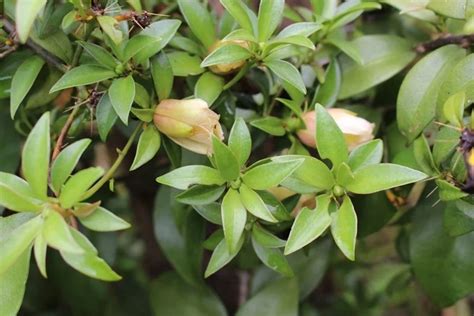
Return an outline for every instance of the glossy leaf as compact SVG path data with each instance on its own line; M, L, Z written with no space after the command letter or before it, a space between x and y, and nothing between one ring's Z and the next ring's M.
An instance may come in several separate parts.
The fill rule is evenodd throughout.
M47 193L47 185L49 172L50 152L50 119L49 112L42 115L30 133L23 148L22 157L22 171L25 178L36 196L41 199L46 199Z
M334 167L338 167L343 162L348 162L348 149L342 132L339 128L335 121L321 105L317 104L315 108L316 114L316 143L318 152L323 159L329 159L332 163Z
M155 89L156 92L160 101L169 98L173 85L173 71L166 54L162 52L151 59L151 72Z
M360 168L368 165L377 164L381 162L383 155L383 143L380 139L376 139L360 145L353 150L351 152L349 156L348 164L353 172L354 171Z
M59 202L63 208L69 208L78 202L82 200L82 196L104 173L104 169L97 167L91 167L79 171L69 178L62 188L59 198Z
M248 159L250 155L252 146L252 141L250 133L247 126L245 122L242 118L236 118L233 125L229 135L228 144L229 149L231 150L241 166L244 166Z
M70 231L70 228L63 217L58 213L54 211L50 210L45 219L43 228L42 233L46 241L49 246L62 251L66 251L77 254L82 254L85 252L80 245L76 241Z
M212 105L219 96L223 90L224 84L224 79L221 77L214 74L210 72L205 72L207 73L202 74L198 80L195 86L194 91L194 96L207 102L208 105Z
M68 88L87 85L106 80L116 77L118 75L113 71L104 67L96 65L81 65L74 68L65 73L51 89L50 93Z
M285 4L285 0L261 0L260 3L258 15L258 38L259 42L265 42L273 33L280 23L282 18L283 11Z
M98 45L88 42L82 41L78 41L79 45L80 45L84 48L87 53L97 61L99 65L103 65L111 70L115 71L115 69L119 63L111 53L110 53L104 48Z
M45 63L43 59L37 56L32 56L23 62L18 68L13 76L10 91L10 114L13 119L18 108L30 90L44 64Z
M71 253L63 251L60 251L61 255L65 262L72 267L82 273L92 278L93 278L105 281L117 281L122 278L115 272L110 267L105 261L94 254L89 252L82 254Z
M247 218L247 213L245 208L242 202L240 195L238 191L230 188L223 198L221 208L221 212L223 227L226 243L230 253L234 253L237 249L245 227Z
M21 42L25 43L33 26L35 20L47 2L46 0L17 0L15 7L15 13L16 31Z
M105 142L110 131L115 124L118 117L113 107L109 97L108 93L105 93L100 100L97 106L96 113L96 117L98 128L98 130L101 140Z
M312 103L314 104L318 103L323 105L326 107L330 107L334 105L337 100L340 91L341 85L342 80L341 69L337 60L333 59L328 67L326 71L324 84L322 82L315 92L315 94Z
M22 179L14 175L6 173L0 172L0 205L5 207L11 210L19 212L33 212L41 210L42 201L36 199L33 192L30 187L28 183Z
M242 178L243 182L250 188L256 190L265 190L269 188L277 186L279 184L288 177L302 164L303 160L301 159L294 159L296 160L282 161L271 161L254 167L245 172Z
M124 78L115 79L109 89L108 94L112 105L115 111L124 124L127 125L131 107L135 97L135 83L132 76L130 75Z
M155 157L160 147L161 143L161 138L159 133L154 125L147 125L140 136L138 143L136 152L134 160L130 169L131 171L136 169L143 165Z
M172 38L176 33L178 29L181 24L181 21L174 19L166 19L158 21L152 23L138 34L142 36L146 36L150 37L154 39L151 44L142 49L136 54L134 58L136 62L140 64L144 63L147 59L155 55L167 45Z
M192 32L201 42L207 49L211 46L216 42L217 38L215 31L215 26L211 15L206 9L199 1L195 0L178 0L179 8Z
M239 190L242 203L244 206L250 213L259 218L265 220L269 222L277 222L277 221L268 208L265 203L260 196L256 192L249 188L245 184L241 184Z
M359 194L368 194L408 184L426 179L427 175L423 173L410 168L399 165L384 163L371 165L360 168L354 172L354 180L347 184L346 188L351 192Z
M349 197L345 196L342 204L337 211L331 214L332 219L331 226L331 232L336 244L346 257L351 260L355 260L355 248L357 233L357 216L351 201Z
M246 60L252 56L251 52L247 49L239 45L231 44L227 44L222 46L221 46L211 52L201 63L201 67L207 67L215 65L224 64L228 64Z
M423 172L429 175L435 175L439 173L435 165L434 161L428 141L423 134L416 139L413 143L414 156L417 164L418 164Z
M265 65L278 77L286 83L295 88L301 93L306 94L306 88L299 72L293 65L288 62L281 60L266 60Z
M131 225L122 219L106 209L102 207L97 207L90 215L83 217L79 217L80 222L86 227L92 230L97 231L103 232L114 231L122 230L130 228Z
M329 205L331 201L329 195L322 195L317 197L316 209L303 208L298 214L291 229L285 249L285 255L292 253L304 247L319 237L331 224L332 219L328 211Z
M241 27L245 29L249 32L255 34L256 28L257 19L255 15L242 1L228 0L219 0L229 14L234 18Z
M286 134L286 131L284 127L284 123L281 119L271 116L261 118L257 119L250 122L251 125L271 135L278 136L282 136Z
M255 224L252 229L252 238L256 241L261 245L267 248L280 248L285 246L286 242L286 241L279 238L263 228L259 225Z
M205 272L205 276L206 278L213 274L229 263L239 252L244 242L244 238L241 238L238 242L236 247L234 251L232 252L229 251L226 240L223 239L217 246L214 250L211 257Z
M223 179L227 181L231 181L235 180L239 177L240 173L239 163L234 155L230 149L216 137L214 136L212 137L213 151L214 152L213 156L215 164L221 175Z
M206 68L201 68L201 59L197 56L191 55L185 52L176 51L167 54L169 62L171 66L174 76L183 77L198 75L204 72Z
M215 201L221 196L225 189L225 186L214 186L196 185L183 192L176 196L176 200L181 203L193 205L193 206L200 205L207 205Z
M121 30L116 26L118 26L118 22L114 17L105 15L102 15L97 17L97 21L104 32L104 33L108 35L113 42L117 45L119 45L122 41L124 37L124 35Z
M292 277L294 274L286 258L280 250L276 248L269 248L265 247L253 238L252 239L252 244L255 252L260 260L267 266L271 269L276 271L281 274L288 277Z
M190 185L194 184L211 185L221 185L225 183L225 181L217 170L206 166L197 165L195 166L187 166L176 169L166 174L161 176L156 179L157 182L163 184L179 189L183 190L187 189Z
M91 141L90 139L83 139L77 141L63 149L53 162L51 168L51 185L53 189L56 193L59 193L63 184L64 184L71 174L85 150L90 145Z

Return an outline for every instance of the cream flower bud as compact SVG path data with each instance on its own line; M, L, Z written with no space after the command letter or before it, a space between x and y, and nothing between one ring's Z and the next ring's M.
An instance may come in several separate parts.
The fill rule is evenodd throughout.
M228 74L241 68L245 63L245 61L237 61L237 62L221 64L214 65L209 67L212 72L223 75ZM209 49L209 54L216 50L218 48L222 46L231 44L240 46L245 48L249 48L248 42L243 40L221 40L214 43Z
M191 151L201 154L212 154L212 135L216 135L219 139L223 139L223 134L219 120L219 115L209 109L208 104L204 101L200 99L178 100L168 99L160 102L157 106L154 113L154 123L160 132L166 135L176 143L181 146Z
M344 137L349 149L352 150L359 145L373 139L374 137L373 132L375 125L362 118L358 117L356 113L343 109L332 108L327 111L333 118L343 133ZM298 130L297 134L300 140L306 145L310 147L316 147L315 131L316 125L316 114L314 110L303 114L303 119L307 129Z

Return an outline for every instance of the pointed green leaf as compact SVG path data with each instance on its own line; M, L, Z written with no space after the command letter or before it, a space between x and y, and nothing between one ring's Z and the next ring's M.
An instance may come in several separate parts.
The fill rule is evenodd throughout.
M49 246L62 251L67 251L72 253L83 254L84 252L80 245L76 242L71 233L69 226L64 219L60 214L54 211L50 210L45 219L43 228L42 233L46 241Z
M294 275L293 271L286 258L283 254L280 249L274 248L269 248L265 247L253 238L252 239L252 244L255 251L258 257L266 266L275 271L287 277L291 277Z
M174 80L172 68L167 56L164 52L162 52L151 59L151 72L155 89L156 92L160 101L169 98L173 85L173 80Z
M118 45L122 42L124 35L120 29L118 27L118 22L114 17L106 15L100 15L102 16L97 16L97 21L99 24L104 33L108 35L113 42L117 45Z
M23 174L36 196L42 199L46 199L47 195L47 185L49 172L50 150L50 119L49 112L42 115L30 133L23 148L22 157L22 168Z
M281 21L285 4L285 0L261 0L260 3L258 15L258 38L259 42L265 42L273 33L279 25Z
M13 76L11 83L10 94L10 112L12 119L13 119L17 110L21 103L24 99L31 88L44 64L45 63L43 59L37 56L32 56L24 61L18 68Z
M131 171L136 169L143 165L149 161L155 156L159 149L161 144L161 139L160 135L155 126L150 124L146 126L140 137L138 142L136 154L134 160L130 169Z
M35 20L40 14L41 11L48 1L45 0L16 0L15 13L16 31L21 42L24 43L26 42Z
M252 229L252 238L256 241L261 245L267 248L280 248L285 246L286 245L286 241L279 238L263 228L259 225L255 224Z
M100 100L97 106L96 113L96 117L98 128L99 134L102 141L105 142L110 131L115 124L118 117L114 110L109 97L108 93L105 93Z
M240 238L234 252L230 252L227 246L226 240L223 239L217 246L214 250L211 257L205 272L205 278L206 278L213 274L229 263L239 252L244 242L244 238Z
M220 76L216 75L211 72L207 72L202 74L198 80L195 86L194 91L194 95L196 98L203 99L208 105L212 105L219 96L223 90L224 84L224 79Z
M413 169L399 165L386 163L382 163L380 164L368 165L359 169L354 172L354 180L347 184L346 188L351 192L359 194L368 194L408 184L423 180L427 178L427 175L423 173Z
M42 234L39 234L36 238L34 242L34 255L36 262L38 268L41 274L44 278L47 278L46 263L47 243L45 239Z
M245 208L252 214L257 217L269 222L277 222L277 221L268 208L260 196L256 192L249 188L245 184L241 184L239 189L241 200Z
M377 164L381 162L383 155L383 143L380 139L376 139L360 145L353 150L351 152L349 156L348 164L353 172L354 171L362 167L373 164Z
M88 252L83 254L69 253L70 252L60 251L61 255L65 262L72 267L78 271L92 278L93 278L105 281L117 281L122 278L115 272L110 267L104 260L100 258L96 255Z
M53 162L51 169L51 185L53 189L56 193L60 192L62 186L69 177L77 164L80 158L84 152L91 142L91 139L82 139L77 141L63 149Z
M59 198L59 202L63 208L69 208L78 202L82 200L82 194L88 190L104 173L104 169L97 167L91 167L86 169L81 170L72 176L70 178L65 184L62 188Z
M292 226L284 252L287 255L300 249L307 245L320 236L331 224L331 218L328 212L329 205L331 201L330 197L327 195L322 195L317 197L316 209L312 210L308 208L303 208L298 214Z
M202 62L200 66L203 67L207 67L220 64L228 64L246 60L252 56L251 52L247 49L239 45L233 44L228 44L221 46L216 49L205 58Z
M127 229L131 227L131 225L122 219L106 209L102 207L97 207L90 215L83 217L79 217L79 221L86 227L92 230L102 232L115 231Z
M224 191L226 187L224 186L214 186L196 185L181 193L176 196L176 200L181 203L193 205L193 206L200 205L207 205L215 201L221 196Z
M281 161L271 161L264 164L259 165L250 169L246 171L242 178L243 182L249 187L255 190L265 190L269 188L277 186L279 184L292 174L303 162L303 159L293 159L295 160Z
M230 132L228 142L228 146L235 156L239 162L240 166L244 166L248 159L250 155L252 146L252 141L250 133L247 126L245 122L242 118L238 117L235 121Z
M98 45L89 42L79 41L78 40L79 45L83 47L88 54L96 60L99 64L104 66L114 71L117 66L118 64L119 66L119 61L115 59L115 57L109 52L104 48Z
M109 89L108 94L112 105L115 111L124 124L128 126L128 118L130 113L131 107L135 97L135 83L132 76L130 75L124 78L115 79Z
M215 163L223 179L227 181L231 181L235 180L239 177L240 173L240 169L239 164L237 160L231 150L216 137L214 136L212 137L213 151L214 152L213 156Z
M325 82L320 84L315 92L312 104L320 103L326 107L330 107L334 105L338 98L339 93L341 88L342 78L341 69L337 59L333 59L327 69L325 75Z
M207 49L215 43L217 39L214 22L212 16L207 10L199 1L195 0L178 0L179 8L192 32L201 42Z
M172 69L173 75L179 77L184 77L198 75L204 72L206 69L201 67L201 62L202 62L201 58L195 55L192 55L185 52L179 51L174 51L167 54L168 59Z
M155 39L150 45L148 45L142 49L133 57L137 64L142 64L146 62L146 60L155 55L166 46L176 33L178 29L181 24L181 21L174 19L164 19L152 23L138 34L142 36L146 36L151 37Z
M453 125L461 128L463 124L464 107L466 100L466 94L463 90L450 96L446 101L443 106L443 114L446 119Z
M238 247L239 241L243 234L246 223L247 217L247 213L245 208L242 203L241 198L237 190L230 188L224 197L222 203L221 208L221 212L223 227L225 238L229 252L233 253Z
M118 75L113 71L104 67L96 65L81 65L70 70L63 75L50 90L50 93L61 90L73 87L79 86L83 86L106 80L116 77Z
M6 173L0 172L0 205L5 207L11 210L19 212L30 212L39 211L41 208L42 201L36 199L28 183L22 179L14 175Z
M206 166L198 165L188 166L183 167L173 170L166 174L161 176L156 179L157 182L163 184L179 189L183 190L188 189L189 186L193 184L212 185L221 185L225 183L225 181L217 170Z
M316 114L316 139L317 149L322 159L329 159L332 163L334 167L336 167L343 162L348 162L348 149L342 132L335 121L327 111L326 109L319 104L317 104L315 108Z
M256 33L256 25L257 19L254 13L245 5L243 1L227 0L219 0L229 14L234 18L241 27L254 34Z
M433 156L431 152L430 146L426 138L423 134L415 140L413 144L414 155L416 162L423 172L429 175L437 175L439 172L434 162Z
M339 248L347 258L351 260L355 260L355 248L357 233L357 216L351 201L349 197L345 196L342 204L339 209L335 212L331 214L332 218L331 227L331 232L334 239L336 243Z
M300 93L306 94L306 88L300 73L297 68L288 62L282 60L278 60L269 60L265 61L265 65L278 77L286 83L292 86L297 89Z
M276 117L271 116L267 116L265 117L253 120L249 124L271 135L276 136L282 136L286 134L286 131L284 125L285 124L283 120Z

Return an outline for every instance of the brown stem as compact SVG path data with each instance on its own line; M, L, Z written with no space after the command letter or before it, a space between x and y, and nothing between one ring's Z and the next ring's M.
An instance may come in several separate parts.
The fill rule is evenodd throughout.
M415 48L416 52L421 53L425 53L436 49L443 46L450 44L454 44L459 45L463 47L468 47L474 44L474 34L466 35L454 35L448 34L443 36L442 36L431 41L419 44Z
M53 66L62 72L66 72L67 68L61 61L52 55L40 46L34 42L30 39L29 38L25 44L26 45L37 54L43 58L47 63ZM11 22L4 18L2 19L3 27L7 32L11 33L15 32L15 26Z
M64 141L71 126L73 122L74 118L78 111L80 107L80 105L76 105L70 113L66 122L61 130L60 134L55 145L52 156L52 161L56 160L55 159L59 154L62 148Z

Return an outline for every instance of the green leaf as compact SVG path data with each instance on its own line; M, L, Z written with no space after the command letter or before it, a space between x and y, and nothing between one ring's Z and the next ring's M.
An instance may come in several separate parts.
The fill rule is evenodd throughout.
M347 184L346 188L351 192L359 194L368 194L408 184L426 179L427 175L423 173L410 168L399 165L384 163L379 164L369 165L358 169L354 173L354 180Z
M286 134L286 131L284 127L284 121L276 117L271 116L267 116L262 118L251 121L250 124L255 127L271 135L278 136L282 136Z
M105 281L117 281L122 279L116 272L114 272L111 268L103 259L99 258L96 254L88 252L83 254L70 253L65 251L60 251L61 255L65 262L73 268L89 277Z
M206 205L211 203L217 200L222 194L225 190L226 186L214 186L196 185L181 193L176 196L176 200L181 203L193 205L193 206L200 205Z
M82 196L104 173L104 169L97 167L91 167L79 171L70 177L69 179L62 188L59 198L59 202L63 208L70 208L78 202L82 200Z
M209 54L202 62L200 66L203 67L207 67L220 64L228 64L246 60L252 56L251 52L247 49L239 45L233 44L228 44L221 46L216 49Z
M131 107L135 97L135 83L132 76L130 75L124 78L115 79L112 83L108 91L108 94L112 105L119 118L120 118L125 125L128 125L128 118L130 113Z
M37 216L30 220L29 220L15 228L5 237L1 236L0 243L0 277L10 269L19 259L26 250L30 248L34 239L39 234L44 221L41 216ZM3 234L3 228L2 226L2 236ZM2 219L3 222L6 219Z
M74 68L65 73L51 89L50 93L68 88L87 85L106 80L116 77L118 75L113 71L104 67L96 65L81 65Z
M282 278L272 282L266 286L254 296L249 299L245 304L240 307L235 316L259 316L263 315L282 316L294 316L298 315L298 286L296 278Z
M342 163L348 161L348 149L342 132L335 121L325 108L317 103L315 108L316 114L316 143L318 152L323 159L329 159L332 163L334 167L338 167Z
M173 85L173 71L166 54L163 51L156 56L151 59L151 74L153 79L154 87L160 101L167 99L170 95Z
M443 220L444 226L446 230L450 236L460 236L474 231L474 210L471 204L462 200L459 200L454 202L448 203L444 211L444 216Z
M39 270L41 274L44 278L47 278L46 264L47 244L46 240L42 234L40 234L35 238L34 245L34 254L36 263Z
M113 71L115 71L115 69L119 64L118 60L116 60L114 56L104 48L98 45L88 42L82 41L78 41L78 44L83 47L88 54L96 60L99 64L104 66L108 68Z
M78 217L81 223L86 227L92 230L102 232L115 231L127 229L131 227L131 225L122 219L106 209L102 207L97 207L90 215L83 217Z
M120 59L124 62L126 62L138 55L140 52L145 51L149 48L155 45L160 44L162 40L161 37L150 36L146 35L138 34L127 41L124 51L123 57Z
M423 134L415 140L413 144L414 155L416 162L423 172L429 175L435 175L439 173L434 162L429 143L425 136Z
M161 143L161 138L159 133L155 126L151 124L148 124L140 136L138 143L135 157L131 167L130 168L131 171L135 170L149 161L156 155L159 150Z
M340 63L343 74L342 84L339 98L344 99L356 95L369 89L392 77L408 65L416 56L415 52L413 51L410 43L405 39L392 35L366 35L358 38L352 43L357 50L362 60L362 64L357 63L347 56L341 56Z
M61 251L67 251L73 253L79 254L83 254L84 252L83 248L78 244L71 233L70 228L63 217L58 213L52 210L51 209L45 218L42 233L44 238L49 246Z
M118 26L118 22L114 17L105 15L101 15L103 16L97 16L97 21L99 24L104 33L107 34L114 43L115 44L119 46L122 41L124 37L124 35L121 30L116 26Z
M221 185L225 183L225 181L217 170L206 166L198 165L193 166L187 166L176 169L156 179L157 182L163 184L179 189L183 190L187 189L190 185L194 184L211 185Z
M176 33L178 29L181 24L181 21L174 19L165 19L152 23L138 34L149 37L156 38L152 43L139 51L134 58L137 63L141 64L151 57L155 55L166 46Z
M239 162L240 166L244 166L248 159L251 153L252 145L252 141L250 133L247 126L245 122L242 118L238 117L235 120L229 135L228 142L228 146L235 156Z
M332 219L331 226L331 232L333 237L336 244L346 257L351 260L355 260L355 248L357 233L357 216L356 214L350 198L348 196L344 196L344 199L342 204L337 211L331 214Z
M13 76L11 84L10 93L10 112L12 119L13 119L18 108L30 90L44 64L45 63L43 59L37 56L32 56L24 61L18 68Z
M440 166L447 158L451 156L457 146L458 146L459 142L460 133L456 130L449 127L442 127L438 133L434 142L433 151L433 157L437 166Z
M474 236L473 232L457 237L451 237L443 226L443 211L445 207L444 203L438 203L435 207L437 196L430 199L423 199L422 203L416 208L409 241L410 261L417 281L433 302L442 307L450 306L474 291L474 276L472 272L474 268Z
M186 20L187 24L193 33L201 42L207 49L216 42L217 38L213 19L211 15L203 5L196 0L178 0L178 4L181 12Z
M205 72L207 73L202 74L198 80L195 86L194 91L194 96L197 98L202 99L207 102L208 105L212 105L219 96L223 90L224 84L224 79L221 77L210 72Z
M363 61L361 56L360 55L358 47L352 42L346 40L346 39L338 37L339 36L329 36L327 40L328 43L335 46L359 65L363 65Z
M360 168L366 166L380 163L382 159L383 155L383 143L380 139L376 139L360 145L357 147L350 153L348 163L348 164L353 172Z
M215 224L220 225L222 225L221 210L221 205L218 203L209 203L211 204L201 205L193 205L193 208L204 218L208 221Z
M175 272L165 272L152 282L150 288L150 300L154 314L152 314L157 316L164 315L220 316L227 316L226 308L216 295L206 286L193 287L180 278Z
M447 99L443 107L443 114L450 123L457 127L462 127L463 123L464 107L466 100L466 94L463 90L454 94Z
M310 156L286 155L286 159L291 159L300 158L305 160L303 162L289 178L295 178L306 183L311 186L318 190L327 189L331 189L335 183L333 175L327 166L321 161L315 158Z
M285 0L261 0L260 3L258 15L258 38L259 42L264 42L270 38L270 37L279 25L281 21L285 4Z
M252 230L252 238L256 241L261 245L267 248L280 248L285 246L286 242L286 241L279 238L263 228L260 225L254 224Z
M49 171L50 153L50 119L49 112L45 112L41 117L30 132L23 148L22 157L22 171L25 178L36 196L41 199L46 199L47 195L47 188Z
M239 190L242 203L247 210L252 214L257 217L269 222L276 222L278 221L272 214L265 203L262 199L256 192L249 188L245 184L241 184Z
M322 26L320 23L310 22L301 22L297 23L294 23L289 25L282 30L275 38L280 39L280 38L284 38L292 36L302 36L309 37L309 36L322 28Z
M313 99L312 104L320 103L326 107L330 107L334 105L337 100L340 91L341 85L342 80L341 69L337 60L333 59L327 69L325 75L325 81L319 85L314 95Z
M200 216L186 206L175 202L175 197L176 191L166 187L161 187L159 190L154 202L154 210L153 219L155 236L166 258L173 266L176 271L191 285L198 286L202 286L202 270L201 272L203 250L202 243L204 240L204 222Z
M241 27L245 29L252 34L256 34L256 27L257 19L254 13L245 5L243 1L227 0L219 0L229 14L234 18Z
M115 124L118 117L114 110L111 102L108 93L105 93L100 100L97 106L96 113L96 117L98 128L99 134L102 141L105 142L110 131Z
M223 227L226 242L230 253L234 253L239 246L239 242L243 234L246 223L247 217L247 213L245 208L243 204L239 193L237 190L230 188L223 198L221 208L221 212Z
M303 159L293 159L295 160L283 161L271 161L254 167L245 172L242 178L243 182L250 188L256 190L265 190L278 185L288 177L303 163Z
M205 272L205 278L206 278L213 274L229 263L239 252L244 242L244 238L241 238L238 242L237 246L234 251L235 252L230 252L226 242L224 239L220 242L214 250L211 257Z
M240 169L239 164L236 158L231 150L215 136L213 134L212 138L213 152L213 157L218 170L224 180L228 181L232 181L237 179L240 174Z
M467 17L466 6L470 6L463 0L452 0L448 2L444 1L436 0L429 0L427 4L427 8L432 10L437 13L453 18L458 19L463 19Z
M26 42L35 20L40 14L41 11L48 1L44 0L33 0L35 1L27 0L16 0L15 13L16 31L21 42L24 43Z
M303 208L298 214L292 226L284 252L287 255L300 249L307 245L319 237L330 225L332 220L328 210L331 200L328 195L319 195L317 199L316 209L312 210L308 208Z
M15 263L6 273L0 274L0 315L17 315L22 304L29 272L31 248L24 251L16 261Z
M203 68L201 68L201 60L198 56L194 56L189 54L185 52L176 51L167 54L169 62L171 66L174 76L178 76L183 77L198 75L204 72L206 70Z
M463 191L458 187L451 183L447 181L439 179L436 179L436 183L438 187L439 191L439 198L443 201L447 201L458 200L469 195L469 194Z
M274 248L269 248L265 247L253 238L252 239L252 244L255 252L260 260L268 267L287 277L291 277L294 275L293 271L286 258L283 254L280 249Z
M12 174L0 172L0 205L5 207L11 210L19 212L32 212L41 210L42 201L36 199L28 183L22 179Z
M59 193L63 184L64 184L71 174L85 150L90 145L91 141L90 139L82 139L77 141L63 149L53 162L51 168L51 185L53 189L56 193Z
M397 120L398 126L402 134L406 136L409 142L412 142L435 117L436 111L436 103L439 91L446 77L458 61L465 56L465 50L455 45L446 45L428 54L413 67L406 76L400 88L397 101Z
M300 93L306 94L306 88L304 84L303 80L298 70L293 65L288 62L281 60L274 59L276 60L265 60L264 63L273 73L283 81L293 87L297 89Z

